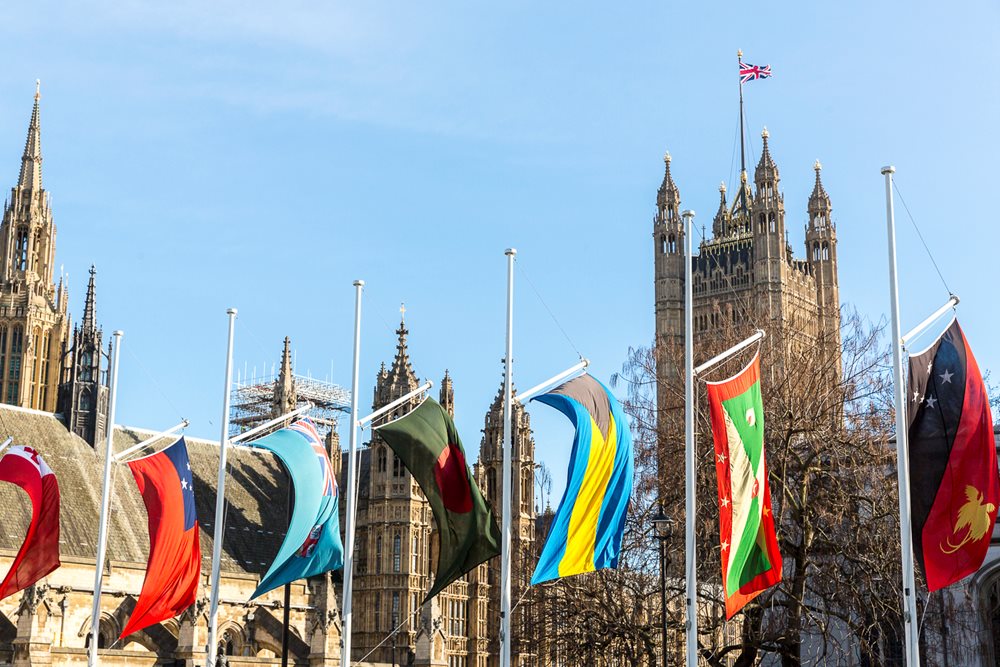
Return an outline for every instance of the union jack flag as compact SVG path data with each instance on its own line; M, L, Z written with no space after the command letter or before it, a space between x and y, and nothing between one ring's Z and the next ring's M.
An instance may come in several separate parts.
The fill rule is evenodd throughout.
M751 80L771 77L771 72L770 65L766 65L762 67L745 63L741 61L739 62L740 72L740 82L745 83Z
M313 422L309 419L302 419L291 424L288 428L302 434L313 448L323 472L323 496L337 496L337 485L332 473L330 461L321 438Z

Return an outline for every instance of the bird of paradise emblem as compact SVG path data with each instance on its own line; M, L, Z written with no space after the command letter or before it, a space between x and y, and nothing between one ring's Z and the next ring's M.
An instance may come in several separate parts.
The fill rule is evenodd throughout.
M959 510L952 536L947 539L939 546L944 554L953 554L971 542L977 542L983 539L990 530L991 524L991 515L996 511L996 507L993 503L985 502L982 493L973 486L967 485L965 491L966 501ZM957 544L952 542L952 537L957 537L964 529L965 535Z

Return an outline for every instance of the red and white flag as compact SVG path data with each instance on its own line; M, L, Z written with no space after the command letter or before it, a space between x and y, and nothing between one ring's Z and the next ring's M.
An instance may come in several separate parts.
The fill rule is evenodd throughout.
M59 517L60 497L58 485L55 475L36 451L29 447L15 446L8 449L0 460L0 481L7 481L20 487L28 494L32 505L32 515L25 539L0 587L0 599L5 598L33 584L59 567Z

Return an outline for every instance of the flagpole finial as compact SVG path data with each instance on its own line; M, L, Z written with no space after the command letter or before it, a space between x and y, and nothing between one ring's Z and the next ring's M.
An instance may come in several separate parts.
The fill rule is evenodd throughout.
M766 139L769 137L769 133L765 125L764 127L761 134L762 139Z
M738 49L738 50L737 54L739 59L741 59L743 55L743 53L741 49Z
M895 173L895 167L891 165L888 165L881 168L881 174L885 175L886 174L890 174Z
M670 163L672 159L671 154L667 151L666 151L663 158L664 162L668 164Z
M814 169L817 173L818 172L822 169L822 165L819 159L817 159L814 164Z
M34 98L37 102L40 98L40 79L36 79L36 90Z

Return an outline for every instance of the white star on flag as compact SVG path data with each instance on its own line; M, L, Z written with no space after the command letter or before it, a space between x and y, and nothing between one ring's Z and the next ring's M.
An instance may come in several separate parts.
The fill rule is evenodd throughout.
M181 481L182 489L185 490L188 488L188 483L186 479L182 479Z
M951 378L955 375L947 370L944 373L939 376L942 380L942 382L947 383L951 383Z
M728 498L724 497L720 498L720 504L724 507L728 507L730 502Z
M723 454L719 454L718 457L718 459L720 463L724 463L726 460L726 456Z
M722 551L727 551L729 547L729 543L726 541L724 541L721 543Z

